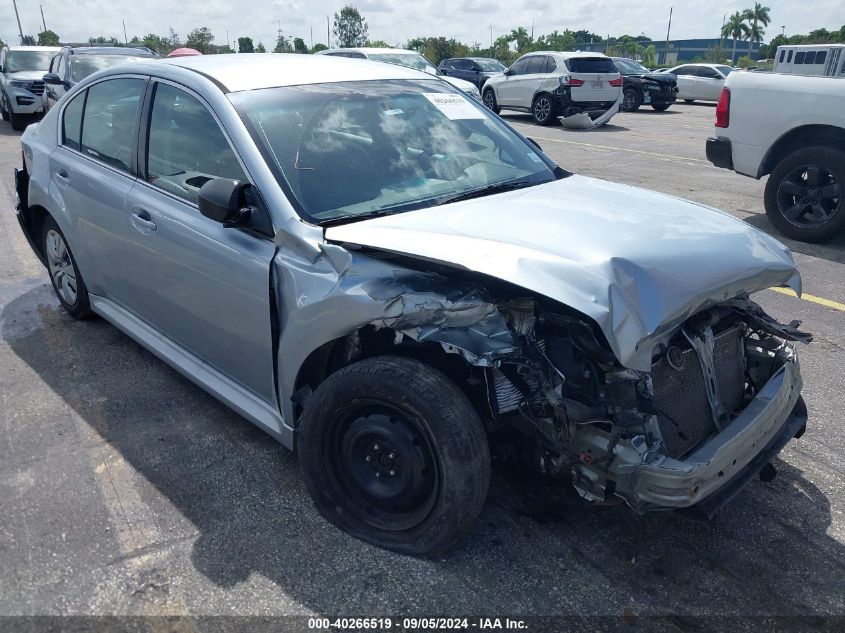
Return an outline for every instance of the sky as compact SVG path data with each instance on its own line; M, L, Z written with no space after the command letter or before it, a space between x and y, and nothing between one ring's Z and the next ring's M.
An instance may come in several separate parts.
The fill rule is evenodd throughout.
M397 44L419 36L444 36L487 46L492 33L495 38L520 25L530 30L533 20L535 37L553 30L584 29L604 35L644 34L654 39L665 40L671 0L563 0L414 0L410 2L383 0L240 0L56 0L17 0L24 34L35 34L42 29L39 4L43 4L47 27L57 32L63 41L86 41L92 35L116 36L123 41L123 19L129 37L151 33L166 34L171 27L184 39L190 30L199 26L209 27L220 45L239 36L248 36L272 49L279 26L287 37L303 37L306 44L326 42L326 19L348 3L355 5L368 21L370 39ZM785 28L786 33L804 33L817 28L838 29L845 20L842 0L813 0L811 12L805 3L782 0L766 0L772 19L766 41ZM671 39L718 37L724 15L752 5L714 0L683 4L675 1L671 31ZM17 25L11 0L0 2L0 39L17 45Z

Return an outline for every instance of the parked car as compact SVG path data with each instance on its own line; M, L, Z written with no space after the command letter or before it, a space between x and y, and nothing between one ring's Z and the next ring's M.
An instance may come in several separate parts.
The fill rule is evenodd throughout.
M50 61L48 73L43 76L43 80L47 85L46 95L47 99L46 108L51 108L66 92L83 79L100 70L124 63L151 59L160 57L148 48L112 47L63 47L55 57Z
M371 48L340 48L320 51L316 54L357 59L367 59L378 62L394 64L422 71L432 75L439 76L449 83L461 90L480 100L480 93L475 84L456 77L445 76L429 61L417 52L403 49Z
M726 78L734 69L730 66L719 64L711 64L691 63L677 66L666 71L676 76L678 89L677 98L682 99L688 103L696 101L718 101Z
M809 339L792 325L779 324L747 296L770 286L802 287L791 253L774 238L727 214L658 193L571 174L486 108L439 78L401 66L317 56L255 54L174 58L109 69L83 80L22 137L23 165L15 176L20 226L46 268L60 303L75 318L100 315L298 454L305 485L322 516L360 539L415 556L441 552L470 529L486 498L492 452L548 474L567 474L584 501L624 500L635 512L685 507L711 515L771 461L806 426L799 365L790 341Z
M845 98L845 82L823 77L810 77L769 73L732 73L728 78L716 111L715 135L707 139L706 155L713 164L758 179L768 175L764 196L766 214L776 229L790 238L807 242L821 242L845 234L845 114L841 108Z
M676 77L670 73L653 73L636 61L628 58L612 57L614 64L623 77L623 99L621 107L623 111L630 112L638 110L641 105L650 105L655 111L665 111L675 101L678 90Z
M774 72L788 74L845 78L845 44L784 45L778 46L774 60Z
M45 106L44 92L45 86L42 77L53 54L58 51L58 47L18 46L14 47L4 47L0 52L0 112L4 121L10 121L13 130L22 131L31 118L44 112Z
M485 84L482 96L485 105L497 113L503 108L526 111L531 113L535 122L541 125L554 124L559 116L567 117L585 111L593 119L605 113L619 101L623 80L611 59L599 53L535 52L521 56L502 76L491 77Z
M496 59L475 57L445 59L439 63L438 68L443 75L459 78L474 84L480 90L490 77L502 75L505 69L504 65Z

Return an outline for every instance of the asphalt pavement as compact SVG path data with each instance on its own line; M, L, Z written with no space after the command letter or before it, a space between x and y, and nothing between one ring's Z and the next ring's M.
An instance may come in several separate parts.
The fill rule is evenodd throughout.
M800 319L817 340L800 352L810 419L805 437L791 443L776 462L779 475L771 484L756 481L710 522L698 522L670 512L636 516L623 507L580 506L565 484L526 482L508 473L495 472L488 503L471 535L441 560L417 560L369 547L335 529L316 514L302 484L295 456L102 320L75 322L60 309L45 273L15 223L12 169L21 160L18 137L4 121L0 125L0 583L0 615L377 615L606 616L621 623L661 614L670 629L689 630L700 616L845 616L845 432L841 421L845 400L845 239L820 247L791 242L804 277L805 290L822 303L764 290L755 298L780 321ZM578 173L654 189L718 207L765 231L775 232L763 214L763 183L712 167L704 157L704 139L712 132L713 106L677 104L663 114L649 110L616 116L604 129L582 132L534 126L526 115L506 112L502 115L564 167Z

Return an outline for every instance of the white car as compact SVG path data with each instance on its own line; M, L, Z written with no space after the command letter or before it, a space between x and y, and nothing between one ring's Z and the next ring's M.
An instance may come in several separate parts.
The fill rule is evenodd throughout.
M619 103L623 82L621 75L611 59L600 53L577 52L573 53L548 51L530 53L521 57L501 76L491 77L485 84L482 99L487 107L498 113L503 108L530 112L538 125L551 125L561 116L566 117L583 112L595 117L605 113Z
M726 77L733 71L733 67L723 64L688 63L664 71L677 75L678 98L690 103L697 100L718 102Z
M23 130L32 116L42 114L45 109L45 84L42 77L47 71L51 58L61 49L57 47L16 46L3 48L0 52L0 111L4 120L10 121L13 129L17 131Z
M447 76L442 73L430 62L417 52L405 49L374 48L368 47L359 47L357 48L342 48L320 51L316 54L331 56L364 59L403 66L438 76L463 91L480 100L481 96L477 87L471 82L454 77Z

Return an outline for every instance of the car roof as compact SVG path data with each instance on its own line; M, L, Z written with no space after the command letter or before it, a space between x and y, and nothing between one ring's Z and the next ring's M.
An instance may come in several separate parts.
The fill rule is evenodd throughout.
M605 54L597 52L581 51L568 52L556 51L533 51L522 56L525 57L535 55L549 55L565 59L583 57L596 58L594 57L607 58Z
M9 52L16 51L29 51L52 52L58 52L62 47L44 46L11 46L6 48Z
M328 54L328 53L341 51L346 52L358 52L366 54L387 53L399 53L419 55L416 51L406 49L392 48L368 47L351 47L349 48L336 48L320 51L321 54Z
M73 55L99 55L103 56L116 55L143 57L157 57L157 54L147 48L137 47L118 47L96 46L83 46L81 47L66 47Z
M210 79L226 92L234 92L275 87L338 82L398 79L433 79L430 74L398 65L374 63L365 60L335 57L323 55L308 55L265 53L251 54L233 54L164 58L149 62L136 62L131 68L155 75L162 66L173 66L196 72Z

